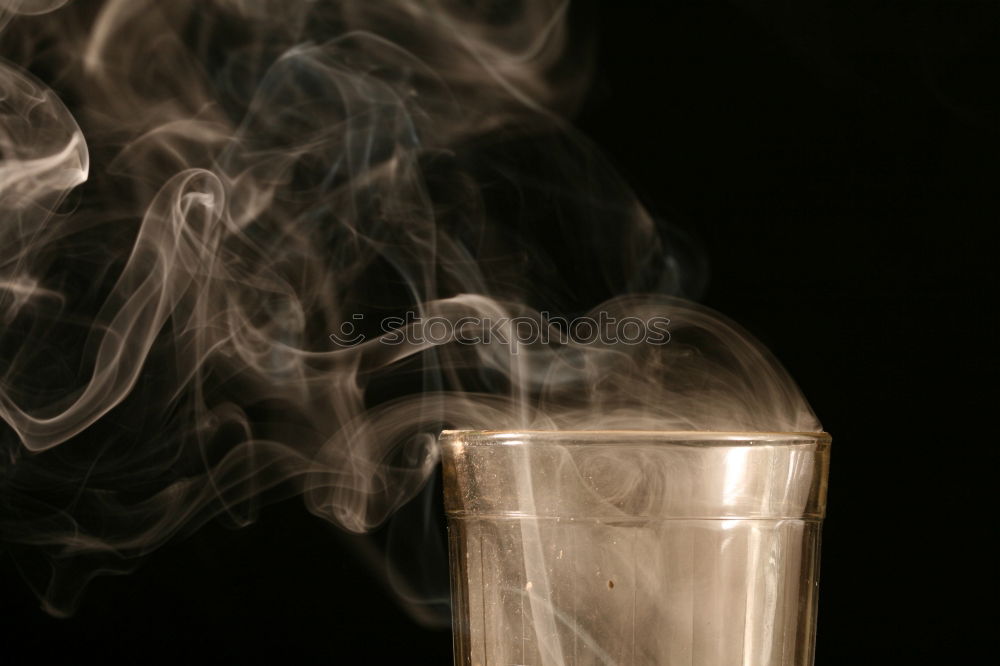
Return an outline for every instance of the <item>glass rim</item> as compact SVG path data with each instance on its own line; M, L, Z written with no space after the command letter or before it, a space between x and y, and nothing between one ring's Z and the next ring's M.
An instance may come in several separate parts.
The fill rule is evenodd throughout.
M443 442L461 441L465 445L494 446L514 446L523 444L522 440L532 440L536 443L556 442L562 445L584 444L600 442L615 443L613 439L618 438L633 442L658 442L666 444L678 444L693 443L730 445L737 443L752 445L815 443L821 445L829 445L833 438L825 431L802 432L784 431L706 431L619 429L593 430L539 430L535 429L503 430L448 429L441 432L439 439Z

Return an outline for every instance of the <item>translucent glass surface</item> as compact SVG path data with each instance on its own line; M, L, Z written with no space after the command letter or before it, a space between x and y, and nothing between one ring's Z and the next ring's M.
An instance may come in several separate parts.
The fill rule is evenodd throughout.
M462 665L523 665L799 666L813 663L820 524L824 509L829 439L825 434L741 433L571 432L492 433L455 431L442 434L452 573L456 664Z

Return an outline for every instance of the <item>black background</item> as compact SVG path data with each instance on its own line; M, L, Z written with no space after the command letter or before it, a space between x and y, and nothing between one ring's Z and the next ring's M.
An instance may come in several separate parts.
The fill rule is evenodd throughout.
M817 664L977 663L995 635L988 601L996 597L995 558L990 550L996 461L994 299L1000 106L995 99L998 14L995 3L749 2L606 3L586 18L598 22L595 85L576 124L603 148L654 213L686 231L701 244L712 271L704 302L744 324L780 357L807 395L835 443L824 543ZM132 575L96 580L74 619L60 620L44 616L7 561L2 568L0 663L33 664L81 663L450 663L450 633L419 627L405 614L343 536L292 500L265 508L255 526L235 532L214 524L155 553Z

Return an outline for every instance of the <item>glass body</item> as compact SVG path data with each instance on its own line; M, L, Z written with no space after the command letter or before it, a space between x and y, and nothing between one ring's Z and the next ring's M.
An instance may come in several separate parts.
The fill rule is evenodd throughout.
M614 665L673 666L804 666L812 664L816 622L820 525L824 513L830 438L824 433L743 433L611 431L445 432L441 437L450 546L455 660L459 666L527 665L550 666Z

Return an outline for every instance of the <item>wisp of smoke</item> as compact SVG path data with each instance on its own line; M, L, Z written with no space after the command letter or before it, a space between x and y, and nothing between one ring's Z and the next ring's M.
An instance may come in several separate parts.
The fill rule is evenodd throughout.
M0 290L0 534L49 613L68 615L93 574L126 569L139 557L219 516L246 525L263 502L300 494L310 511L353 533L371 530L420 494L438 461L436 438L442 428L527 428L814 431L820 427L790 378L766 351L733 322L680 298L696 296L702 277L684 239L649 215L597 151L566 122L585 92L589 59L586 35L568 35L575 14L560 0L502 3L443 0L224 0L68 2L64 0L0 0ZM580 317L664 323L657 345L568 336L552 319ZM424 335L429 321L492 340L471 344ZM549 337L526 339L521 326Z

